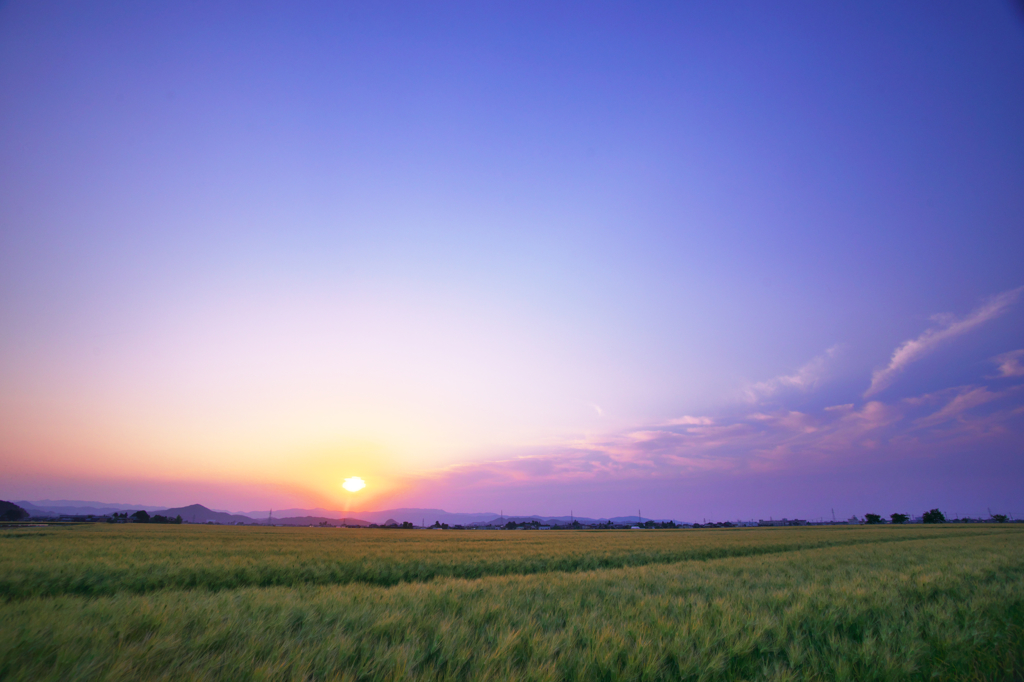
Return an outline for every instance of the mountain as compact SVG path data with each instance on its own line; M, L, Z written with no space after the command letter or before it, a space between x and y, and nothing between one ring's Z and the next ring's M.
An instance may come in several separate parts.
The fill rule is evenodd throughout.
M422 523L430 525L437 521L451 525L485 524L499 515L492 512L482 513L452 513L439 509L402 508L379 511L342 511L317 508L313 509L284 509L272 511L276 523L281 518L311 517L336 520L346 517L356 517L371 523L383 524L389 519L393 519L400 523L407 520L418 527ZM268 517L268 511L240 512L254 520L263 521Z
M247 525L252 524L266 524L268 520L267 516L260 518L255 518L251 516L216 511L199 504L194 504L184 507L166 509L160 513L173 518L179 514L185 522L201 524L211 521L217 523L231 525L242 523ZM347 525L354 526L368 526L370 522L362 519L347 517L306 516L281 518L274 516L270 521L273 525L284 526L300 526L317 525L323 521L333 526Z
M186 523L205 523L209 521L225 524L235 524L241 522L247 524L255 523L251 517L214 511L199 504L193 504L185 507L172 508L161 511L163 515L173 518L179 514Z
M366 527L370 525L370 521L350 517L338 518L332 518L317 516L304 516L298 517L273 518L272 522L274 525L287 526L302 526L317 525L324 522L332 526L355 526Z
M498 526L506 524L511 520L518 524L536 521L544 525L565 525L570 523L574 520L584 525L590 525L610 522L616 525L622 525L637 524L639 516L625 516L595 519L587 517L569 516L552 517L548 516L507 516L493 518L485 522L470 524L479 526L488 525ZM654 519L643 517L644 522L651 520L660 523L670 519Z
M477 526L490 525L497 526L506 524L510 521L517 523L529 523L535 521L543 525L563 525L571 523L574 520L587 525L606 522L608 519L595 519L587 517L570 516L558 517L550 517L533 515L529 516L518 516L506 515L502 517L494 517L484 522L480 522L472 524Z
M33 516L88 515L104 515L126 511L132 512L145 509L147 512L162 511L167 507L133 504L107 503L90 501L70 500L38 500L16 502Z
M436 522L467 526L502 525L511 520L521 523L535 520L543 524L568 524L574 519L586 525L609 521L621 525L637 523L638 516L626 516L596 519L576 516L502 515L491 512L475 513L453 513L441 509L403 508L374 511L343 511L321 508L307 509L293 508L273 510L273 524L299 526L315 525L325 521L332 525L356 525L383 524L391 518L398 522L409 521L418 527L422 524L428 526ZM77 500L40 500L36 501L17 501L18 505L34 516L85 515L106 515L118 512L145 510L173 517L180 514L185 521L199 523L210 521L226 524L245 523L266 523L270 511L233 512L211 509L199 504L176 508L137 504L108 503Z
M20 521L29 517L30 513L20 506L11 502L0 500L0 521Z

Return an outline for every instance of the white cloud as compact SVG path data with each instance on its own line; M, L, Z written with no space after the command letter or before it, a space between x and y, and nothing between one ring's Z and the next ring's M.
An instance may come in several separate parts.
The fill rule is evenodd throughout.
M992 361L998 364L999 373L998 378L1013 377L1024 376L1024 349L1020 349L1002 354L994 357Z
M706 417L697 417L686 415L668 421L666 425L682 425L705 426L713 424L713 419Z
M977 326L1002 314L1016 299L1024 287L1018 288L998 294L964 318L960 320L949 314L934 317L941 325L928 329L915 339L906 341L895 350L889 363L885 368L877 370L873 373L871 384L863 396L871 396L888 387L906 366L922 357L944 341L963 334Z
M753 384L747 387L744 392L748 401L756 402L774 395L784 389L792 389L806 391L817 387L825 377L828 363L839 351L839 345L830 348L801 367L793 374L780 376L766 381Z

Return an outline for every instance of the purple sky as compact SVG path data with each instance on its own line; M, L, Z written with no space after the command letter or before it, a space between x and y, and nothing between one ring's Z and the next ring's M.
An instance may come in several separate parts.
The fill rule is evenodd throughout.
M687 519L910 512L1024 512L1024 14L1010 2L832 3L280 3L7 3L0 5L0 460L0 499L130 499L169 506L199 502L218 508L323 507L349 510L407 506L514 513L668 516ZM368 483L356 494L339 487L351 475Z

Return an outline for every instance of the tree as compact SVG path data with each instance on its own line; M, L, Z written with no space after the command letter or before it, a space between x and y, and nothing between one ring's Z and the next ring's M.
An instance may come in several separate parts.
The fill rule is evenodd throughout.
M414 526L412 522L407 521L403 521L401 527L404 529L412 529Z
M995 522L1000 523L1007 523L1008 519L1007 515L1001 514L994 514L990 516Z
M933 509L923 514L923 522L932 524L945 523L946 521L944 514L938 509Z
M879 524L883 523L881 515L876 514L869 513L865 514L866 524Z
M891 521L894 524L905 524L909 520L909 516L905 514L895 513L890 515Z
M514 520L510 520L510 521L506 523L504 527L509 530L513 530L516 528L516 524Z
M150 521L150 517L148 513L144 510L140 510L133 513L129 518L134 520L138 523L147 523Z

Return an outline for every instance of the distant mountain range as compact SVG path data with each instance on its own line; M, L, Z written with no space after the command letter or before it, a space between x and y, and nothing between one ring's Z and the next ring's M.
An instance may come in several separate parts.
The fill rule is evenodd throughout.
M273 518L266 517L258 518L246 515L214 511L198 504L194 504L186 507L168 509L160 513L173 517L180 515L184 521L191 523L205 523L209 521L225 524L237 524L270 523L274 525L288 525L301 526L316 525L322 522L326 522L332 525L367 526L372 522L361 519L341 516L331 517L312 516Z
M274 518L310 517L323 518L336 518L353 515L372 523L381 524L390 519L394 520L400 524L404 521L409 521L418 526L422 524L431 525L436 521L452 525L470 525L474 523L486 523L500 515L491 512L479 513L452 513L439 509L402 508L379 511L364 511L346 512L321 508L313 509L282 509L273 511ZM264 520L268 517L269 511L244 512L245 515L258 520Z
M135 504L107 503L90 501L68 500L39 500L37 501L17 501L16 503L34 516L87 515L104 515L117 512L145 510L149 512L162 512L167 507Z
M599 519L574 516L503 515L491 512L477 513L453 513L438 509L402 508L371 512L346 512L321 508L307 509L291 508L271 511L231 512L211 509L199 504L175 508L135 504L108 503L74 500L39 500L35 501L17 501L17 504L34 516L85 515L103 515L119 512L144 510L172 517L179 515L186 521L192 523L203 523L210 521L223 524L252 523L267 523L268 517L274 525L315 525L324 522L334 525L368 526L372 523L382 524L391 519L400 524L407 521L417 526L423 524L429 526L436 522L468 526L501 525L513 521L519 523L535 521L546 525L570 523L574 519L583 524L592 524L608 522L619 524L637 523L638 516L623 516ZM669 519L652 519L659 522Z

